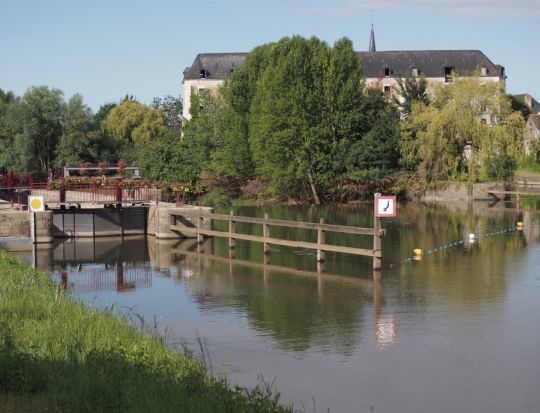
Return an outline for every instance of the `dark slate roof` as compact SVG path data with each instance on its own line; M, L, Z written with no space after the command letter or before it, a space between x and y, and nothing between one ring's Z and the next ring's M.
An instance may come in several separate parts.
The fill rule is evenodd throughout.
M504 68L499 65L494 65L480 50L426 50L422 51L389 51L367 52L356 52L364 66L364 75L369 78L384 76L384 69L389 67L391 76L403 76L409 74L412 68L417 68L419 72L427 77L444 77L445 73L445 67L452 67L456 72L465 74L470 73L483 67L487 68L487 76L504 76Z
M201 79L201 70L206 70L206 79L212 79L219 80L223 79L229 75L233 69L237 68L242 66L248 53L202 53L197 55L191 67L186 68L183 73L185 80Z
M384 76L384 69L389 67L391 76L403 76L409 74L412 68L416 68L427 77L445 77L445 67L451 67L459 73L471 73L483 67L487 68L487 76L499 76L504 77L504 67L493 64L480 50L426 50L424 51L394 51L356 52L364 66L364 77L371 78ZM248 53L203 53L197 55L192 65L184 70L184 80L201 79L201 70L206 70L206 79L224 79L234 68L241 67Z

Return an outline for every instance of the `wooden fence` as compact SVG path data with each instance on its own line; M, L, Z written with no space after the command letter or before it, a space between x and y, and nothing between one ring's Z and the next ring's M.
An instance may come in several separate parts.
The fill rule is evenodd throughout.
M228 238L229 242L229 248L234 249L237 240L242 240L262 243L265 255L270 252L270 245L275 245L315 250L317 251L317 261L324 261L324 255L326 251L373 257L373 268L378 271L381 267L382 252L381 247L381 238L386 232L381 226L380 218L374 218L374 227L370 228L325 224L322 217L319 223L294 221L275 219L269 219L267 214L262 218L258 218L234 215L232 210L229 215L223 214L206 213L202 210L190 212L179 210L170 210L171 219L170 230L181 233L196 235L198 243L202 243L205 236ZM373 236L373 249L369 249L329 244L325 242L325 232L331 232ZM296 241L270 237L270 226L317 230L317 242ZM244 234L236 232L236 222L262 225L263 236ZM228 231L221 231L203 228L204 220L215 220L228 222ZM181 217L196 219L196 225L191 227L189 222Z

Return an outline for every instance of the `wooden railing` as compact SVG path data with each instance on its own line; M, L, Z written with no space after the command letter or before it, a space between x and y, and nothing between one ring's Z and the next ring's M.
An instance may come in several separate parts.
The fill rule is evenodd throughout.
M270 252L270 245L275 245L315 250L317 251L317 261L324 261L324 254L326 251L373 257L373 269L380 269L382 256L381 245L381 237L385 234L385 230L381 228L381 218L375 218L374 228L368 228L325 224L322 217L319 223L293 221L277 219L269 219L267 214L262 218L258 218L234 215L232 210L229 215L208 213L201 210L195 211L170 210L171 221L170 226L171 230L179 233L196 235L198 243L202 243L205 236L229 238L229 248L234 249L236 245L236 240L242 240L262 243L265 255ZM329 244L325 242L325 232L365 235L373 237L373 249L369 249ZM300 229L308 229L317 231L317 242L296 241L270 237L270 226L284 227ZM262 225L263 236L244 234L236 232L236 222ZM221 231L204 228L204 220L229 222L228 231ZM181 217L195 219L196 225L192 226L190 221L180 219Z

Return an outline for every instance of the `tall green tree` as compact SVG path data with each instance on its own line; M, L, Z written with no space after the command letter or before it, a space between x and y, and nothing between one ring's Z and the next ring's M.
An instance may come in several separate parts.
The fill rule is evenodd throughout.
M99 140L98 153L95 159L99 161L115 162L119 161L119 153L121 146L104 127L103 123L112 109L114 109L118 104L110 102L101 105L98 111L93 115L93 130L99 135L98 142Z
M142 147L147 143L155 140L159 140L169 133L166 123L165 117L161 109L151 109L147 106L134 101L126 100L119 105L113 108L102 123L104 130L114 138L119 146L119 157L124 160L129 161L135 161L139 155L138 147Z
M58 89L50 89L45 86L31 88L17 101L9 105L6 115L6 126L9 144L8 148L11 160L8 166L19 172L34 172L46 175L53 164L57 145L62 133L63 114L64 108L63 93Z
M320 203L333 179L348 173L351 168L361 167L367 169L381 167L366 157L360 163L351 158L350 151L354 146L357 156L363 156L365 151L372 151L371 146L358 144L365 138L385 152L379 155L387 156L385 149L392 148L380 139L379 132L373 130L379 109L372 106L375 100L364 94L365 83L362 74L362 67L348 39L339 40L331 47L315 38L307 39L295 37L283 39L277 43L263 46L258 53L251 69L249 57L245 65L250 79L255 74L259 76L255 86L246 90L252 95L249 123L249 141L257 172L271 184L271 188L277 196L297 196L303 192L310 193L315 203Z
M5 92L0 88L0 170L8 168L12 165L13 157L13 140L7 125L6 117L9 106L16 101L15 95L10 91Z
M167 95L162 98L158 97L154 98L150 106L153 109L161 109L165 117L167 126L168 126L175 136L180 137L181 133L182 125L182 112L183 108L182 99L179 97L175 97L171 95Z
M67 164L77 165L83 162L94 162L98 160L99 149L100 145L100 137L99 133L95 128L93 114L90 108L84 104L82 96L77 94L70 98L66 106L64 114L63 131L56 152L56 158L55 163L57 167L61 167Z
M423 182L450 179L468 180L473 182L478 180L506 178L511 175L521 155L523 144L523 129L524 123L521 113L512 111L510 102L499 83L493 82L486 83L475 77L458 78L451 84L435 88L433 100L429 106L418 103L413 104L410 119L402 124L402 132L400 145L404 164L416 171Z

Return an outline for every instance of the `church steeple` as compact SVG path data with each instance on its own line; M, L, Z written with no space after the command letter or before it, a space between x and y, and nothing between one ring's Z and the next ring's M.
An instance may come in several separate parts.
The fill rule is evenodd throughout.
M369 52L374 52L376 51L375 38L373 24L371 26L371 31L369 45Z

